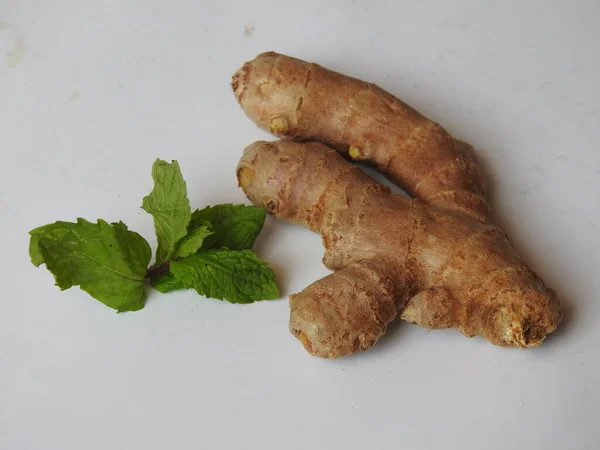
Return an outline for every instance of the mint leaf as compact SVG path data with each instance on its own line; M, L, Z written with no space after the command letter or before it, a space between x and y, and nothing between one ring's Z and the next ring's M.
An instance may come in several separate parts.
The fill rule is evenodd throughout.
M177 290L184 289L185 287L180 281L176 279L174 275L170 272L165 272L151 278L151 284L153 288L162 293L166 293Z
M178 162L174 161L170 164L158 158L153 165L152 172L154 187L151 193L143 199L142 208L153 216L158 244L155 267L167 261L174 253L178 243L187 233L191 215L186 185L181 173Z
M232 303L250 303L260 300L270 300L279 298L279 292L274 280L274 274L265 262L261 261L253 251L249 250L238 251L222 249L201 252L181 260L173 261L170 265L171 273L187 288L192 288L202 295L220 300L225 299Z
M264 224L266 213L264 209L254 206L226 204L211 207L207 207L201 210L196 210L192 215L190 227L194 227L197 224L201 224L206 221L212 224L214 233L204 241L203 249L226 247L232 250L238 250L251 249Z
M76 223L58 222L34 229L30 233L30 253L33 264L37 266L44 263L54 276L57 285L62 291L76 285L98 300L119 312L140 310L144 305L145 299L144 279L151 256L151 250L147 242L138 234L128 230L126 225L121 222L109 224L101 219L95 224L79 218Z
M40 242L44 235L53 231L60 230L66 231L72 229L78 225L76 223L64 222L57 222L33 229L30 233L30 239L29 252L32 263L37 267L38 267L46 261L40 246Z
M192 231L180 241L173 255L173 258L183 258L192 255L198 251L207 237L213 234L213 233L206 224Z

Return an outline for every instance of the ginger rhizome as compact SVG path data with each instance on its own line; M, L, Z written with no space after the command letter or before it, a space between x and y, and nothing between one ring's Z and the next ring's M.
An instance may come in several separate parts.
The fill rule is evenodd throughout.
M234 75L232 84L237 98L248 117L262 128L284 139L307 140L322 142L355 160L368 162L413 195L431 204L465 213L483 221L491 219L491 211L485 198L486 186L485 178L471 146L450 136L440 125L429 120L395 97L372 84L342 75L311 63L271 52L259 56L254 60L247 63Z
M319 143L256 142L246 149L238 169L239 184L255 205L266 207L276 218L305 226L321 234L326 251L323 261L326 267L335 272L290 298L291 313L290 328L312 354L333 358L368 349L384 334L387 325L400 312L403 319L431 329L455 327L468 336L481 335L494 344L521 347L537 346L558 325L561 315L556 296L520 258L502 231L492 224L479 222L465 215L455 214L416 199L409 199L393 193L385 186L377 183L334 151Z
M481 335L498 346L537 347L555 329L563 316L556 296L518 255L504 233L492 221L491 212L485 197L485 178L470 146L451 137L446 131L378 87L286 56L267 53L246 64L234 75L233 88L243 109L257 124L286 139L317 140L330 145L314 142L258 142L247 147L238 167L238 182L252 203L266 208L277 218L299 224L321 234L326 251L322 262L334 272L290 298L290 329L311 354L332 359L370 348L385 332L387 325L399 314L403 319L430 329L455 327L467 336ZM415 196L412 200L393 193L340 156L369 162Z

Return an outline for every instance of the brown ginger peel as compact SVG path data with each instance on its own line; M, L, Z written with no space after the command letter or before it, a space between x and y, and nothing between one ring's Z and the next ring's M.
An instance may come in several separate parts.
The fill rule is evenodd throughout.
M413 195L429 203L468 214L479 220L486 221L491 220L491 211L485 198L486 184L484 175L471 146L450 136L440 125L429 120L400 100L375 85L328 70L318 65L268 51L246 64L234 74L232 84L237 99L249 118L262 128L284 139L319 141L353 158L368 162Z
M558 324L563 316L556 295L519 257L504 233L491 222L491 211L485 199L485 178L470 146L451 137L445 130L377 87L286 56L267 53L244 65L234 76L233 85L237 98L249 117L262 127L275 130L285 138L322 140L345 156L373 164L417 198L411 200L392 193L322 143L258 142L247 147L238 168L238 182L253 203L265 207L277 218L305 226L321 234L326 251L323 262L333 273L290 298L290 329L312 355L334 358L370 348L385 332L386 327L399 313L403 319L431 329L455 327L467 336L479 335L500 346L537 347Z

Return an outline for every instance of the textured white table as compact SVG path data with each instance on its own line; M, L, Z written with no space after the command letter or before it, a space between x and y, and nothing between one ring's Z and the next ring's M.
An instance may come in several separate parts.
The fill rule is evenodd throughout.
M0 272L2 276L0 326L0 446L1 450L210 449L256 448L261 449L596 449L600 447L600 304L600 150L600 30L598 1L317 1L177 1L1 0L0 5ZM149 170L155 157L180 160L194 206L245 200L235 181L235 167L244 145L267 136L246 119L230 91L229 77L243 62L268 49L291 54L380 84L475 146L490 175L494 210L524 257L562 297L567 315L561 328L541 348L525 351L495 347L478 338L466 339L454 330L429 332L406 323L396 323L381 344L368 353L332 362L310 357L287 331L288 307L286 300L241 307L201 298L192 292L152 296L142 312L118 315L75 289L60 293L46 270L33 268L27 257L28 229L56 220L81 217L123 221L147 237L153 236L151 218L138 208L151 186ZM321 239L307 231L270 220L258 244L262 256L273 263L285 297L323 275Z

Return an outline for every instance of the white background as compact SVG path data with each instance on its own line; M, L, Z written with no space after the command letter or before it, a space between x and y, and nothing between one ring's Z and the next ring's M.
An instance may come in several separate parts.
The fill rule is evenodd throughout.
M160 449L467 449L596 449L600 447L600 306L600 152L600 4L596 1L323 1L176 1L0 0L0 299L0 446L1 450ZM287 331L288 311L287 296L326 274L319 237L303 229L269 221L256 248L275 270L284 296L283 300L240 306L202 298L193 292L152 293L143 311L118 315L76 288L60 293L47 270L34 268L27 257L28 229L57 220L93 219L122 220L154 243L151 218L138 207L151 188L150 167L156 157L180 160L193 206L246 200L236 185L235 167L245 145L268 137L245 118L229 87L231 74L245 61L268 49L286 53L380 84L475 146L489 174L494 211L522 254L559 294L567 314L561 328L539 349L522 350L494 347L480 338L467 339L454 330L430 332L398 321L374 350L334 362L310 357Z

